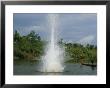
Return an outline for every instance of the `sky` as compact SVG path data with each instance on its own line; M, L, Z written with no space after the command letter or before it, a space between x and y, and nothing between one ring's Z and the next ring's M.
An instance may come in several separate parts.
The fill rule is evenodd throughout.
M21 35L27 35L30 31L34 31L40 35L42 39L48 41L50 40L52 24L54 26L55 30L55 35L56 35L58 39L60 39L62 38L64 42L70 42L84 44L88 44L97 45L97 14L95 13L63 13L51 14L53 15L46 13L14 13L13 19L13 23L14 27L13 29L18 31ZM52 16L50 20L50 17L52 15L56 17L55 20ZM55 21L52 20L54 19Z

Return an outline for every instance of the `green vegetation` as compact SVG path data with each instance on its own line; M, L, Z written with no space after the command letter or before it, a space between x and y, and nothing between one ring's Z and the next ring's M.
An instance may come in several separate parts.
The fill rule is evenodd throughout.
M45 41L43 41L39 35L40 34L37 34L33 31L31 31L28 35L22 36L16 31L15 30L14 37L14 58L17 59L22 59L31 60L36 59L34 58L40 59L40 56L42 56L44 52L44 46L46 45ZM80 44L74 43L67 43L63 42L63 40L62 38L59 42L59 44L65 48L65 52L66 54L65 58L67 58L66 61L66 63L90 63L94 64L92 63L97 63L97 47L93 45L88 45L90 44L85 45L85 46Z
M14 58L22 59L20 58L25 59L34 59L36 57L40 57L41 54L43 54L43 44L44 44L42 40L41 42L41 37L33 31L29 33L29 34L25 36L21 36L17 31L15 31L14 36Z
M69 56L70 56L70 60L67 60L67 62L76 63L83 63L81 64L86 63L93 63L91 64L96 63L97 63L97 47L96 46L87 44L86 46L80 45L82 44L78 44L74 43L76 44L69 43L65 43L65 47L66 55Z

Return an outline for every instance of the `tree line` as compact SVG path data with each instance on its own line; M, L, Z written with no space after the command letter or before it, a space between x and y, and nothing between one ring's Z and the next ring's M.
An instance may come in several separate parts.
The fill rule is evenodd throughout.
M40 55L41 57L44 53L44 48L46 44L46 42L41 39L40 35L36 33L33 31L32 31L28 34L24 36L20 35L20 33L16 31L14 33L14 58L17 59L27 59L31 60L35 58L35 57L39 59L40 59ZM60 39L59 42L60 45L64 47L65 50L65 54L66 62L71 63L97 63L97 46L88 44L87 45L83 45L76 43L69 43L63 42L63 39Z
M69 60L67 60L67 62L78 63L93 63L91 64L96 63L97 63L97 47L96 46L87 44L88 45L83 45L75 43L71 44L73 43L65 43L65 48L66 56L69 56Z

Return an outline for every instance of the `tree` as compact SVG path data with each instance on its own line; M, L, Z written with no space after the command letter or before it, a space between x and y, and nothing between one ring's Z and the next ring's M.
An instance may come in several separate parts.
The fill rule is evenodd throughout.
M15 30L14 37L14 43L19 42L20 38L21 38L19 33L16 31Z
M21 35L16 31L15 32L14 37L14 41L15 43L16 41L16 45L14 42L14 52L15 57L23 58L24 59L33 59L35 57L39 57L43 52L43 42L41 41L41 37L38 35L40 34L38 34L33 31L32 31L27 35L23 36L19 36Z

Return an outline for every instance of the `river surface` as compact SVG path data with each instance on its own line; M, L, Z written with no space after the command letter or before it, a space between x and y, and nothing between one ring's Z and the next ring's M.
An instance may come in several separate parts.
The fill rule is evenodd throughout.
M17 61L15 62L14 63L14 72L13 70L14 75L97 75L97 68L95 67L87 66L79 64L77 64L69 63L65 64L65 67L64 72L56 73L51 73L53 72L47 73L39 72L38 69L38 62L36 61Z

